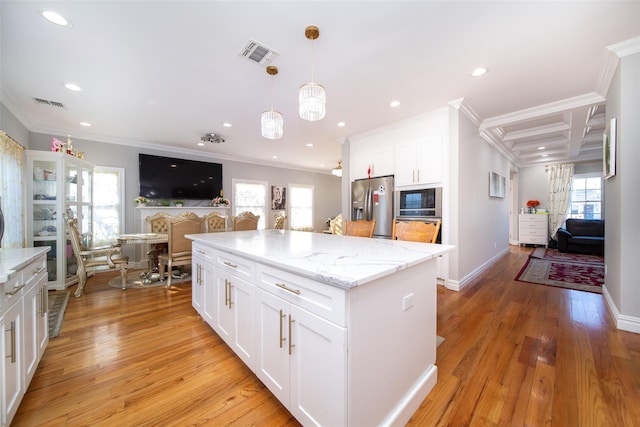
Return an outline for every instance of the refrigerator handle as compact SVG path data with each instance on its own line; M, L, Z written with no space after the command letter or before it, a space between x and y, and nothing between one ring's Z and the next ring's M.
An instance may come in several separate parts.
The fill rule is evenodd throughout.
M365 194L364 207L364 217L363 219L367 221L371 221L372 211L372 192L370 186L369 186Z

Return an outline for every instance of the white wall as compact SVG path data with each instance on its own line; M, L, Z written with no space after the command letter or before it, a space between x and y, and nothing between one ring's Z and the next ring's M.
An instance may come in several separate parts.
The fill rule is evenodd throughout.
M519 168L518 178L519 176L518 185L519 183L518 196L518 211L519 213L521 208L527 209L527 200L537 200L541 203L539 208L548 208L548 179L544 164L535 166Z
M450 168L457 164L457 171L451 170L449 193L453 196L450 202L451 217L456 219L451 228L458 231L454 241L448 242L457 246L457 250L450 258L450 280L462 285L480 269L489 264L509 248L509 191L507 187L505 199L489 198L489 173L494 172L504 177L508 187L511 163L479 136L478 127L462 113L452 107L451 112L450 149Z
M27 128L6 108L4 104L0 103L0 129L4 130L9 136L19 143L27 148L29 147L29 132Z
M616 175L605 181L604 187L605 191L606 226L605 261L607 272L605 279L605 295L617 322L618 328L640 333L640 276L638 272L638 260L640 236L640 222L637 217L640 210L640 170L637 163L640 158L640 119L640 52L629 56L622 57L608 93L606 110L607 122L614 116L617 120L617 129Z

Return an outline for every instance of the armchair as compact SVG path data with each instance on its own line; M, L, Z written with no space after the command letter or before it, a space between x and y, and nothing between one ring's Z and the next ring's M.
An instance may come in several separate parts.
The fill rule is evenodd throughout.
M126 290L128 257L122 254L120 245L105 246L97 247L87 247L83 244L77 224L77 219L66 218L69 238L71 242L74 254L77 258L78 266L77 274L78 278L78 285L74 295L79 298L82 294L87 280L87 274L89 273L106 271L118 268L120 269L122 288Z

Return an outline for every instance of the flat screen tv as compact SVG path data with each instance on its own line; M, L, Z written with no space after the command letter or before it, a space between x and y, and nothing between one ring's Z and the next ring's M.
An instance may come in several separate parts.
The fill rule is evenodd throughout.
M172 158L143 154L139 154L139 176L140 190L139 194L150 199L172 199L209 200L221 194L222 188L222 164Z

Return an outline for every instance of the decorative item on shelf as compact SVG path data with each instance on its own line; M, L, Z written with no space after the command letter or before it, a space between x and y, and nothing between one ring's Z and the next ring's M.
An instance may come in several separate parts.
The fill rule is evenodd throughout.
M313 67L313 41L319 37L319 28L315 26L308 26L305 30L305 37L311 41L312 48L311 63L312 74L310 83L303 84L299 90L299 114L302 119L309 121L316 121L321 120L325 117L326 109L326 94L323 86L314 82Z
M139 196L134 199L134 201L138 207L145 206L146 206L147 203L149 203L149 199L143 196Z
M176 200L174 203L176 207L182 207L184 204L185 203L181 200Z
M214 207L230 207L230 202L229 200L224 198L225 197L217 196L219 197L215 197L210 204Z
M272 92L272 96L271 109L263 112L261 116L261 133L264 138L271 139L280 139L283 135L283 117L281 113L273 109L274 101L273 78L278 72L278 68L274 66L266 66L266 72L271 76Z
M67 137L65 149L67 154L73 156L74 154L72 143L72 141L69 134L68 136L67 136Z
M168 199L162 199L161 204L162 206L166 207L170 206L170 200Z
M53 139L52 137L52 142L51 151L54 152L61 152L65 150L63 150L64 144L64 142L54 137Z
M528 202L527 200L528 213L532 213L530 214L536 213L536 207L540 205L540 202L537 200L529 200Z

